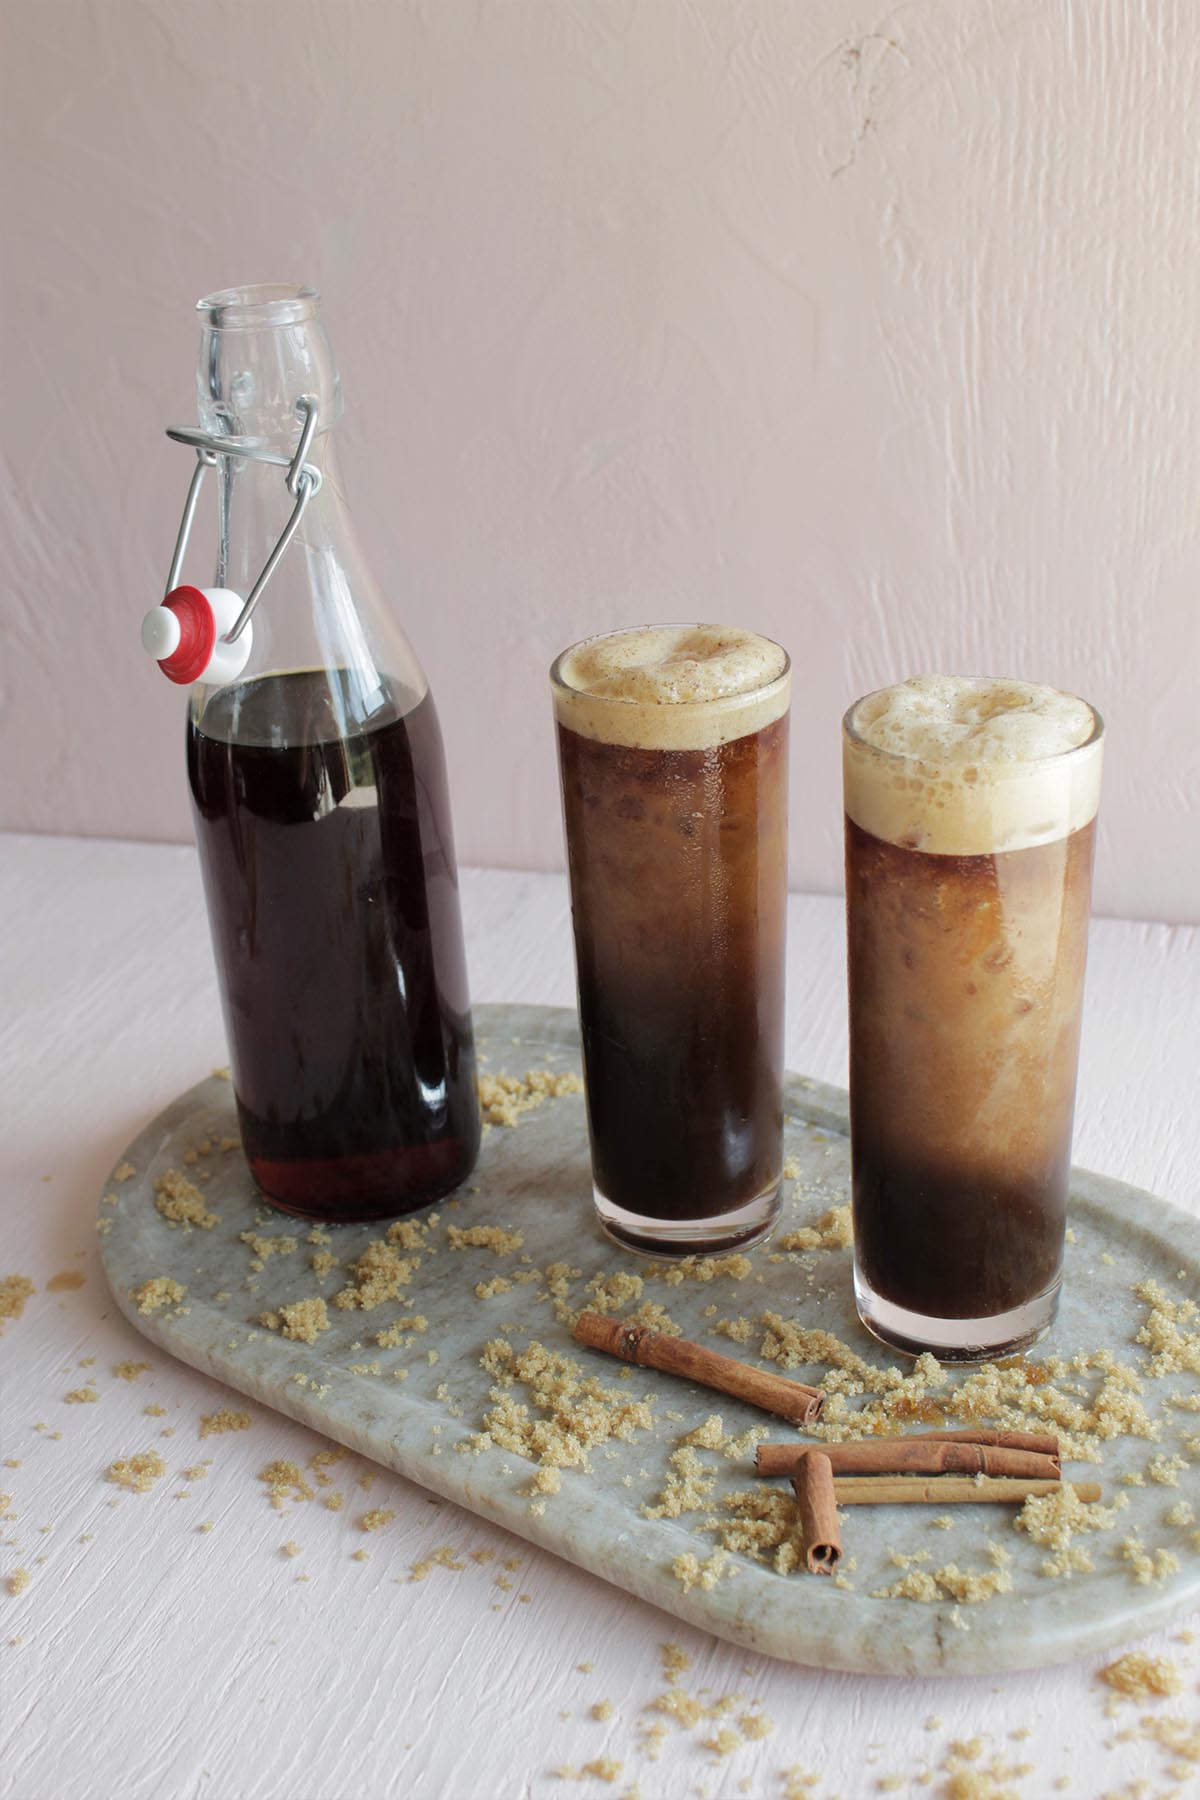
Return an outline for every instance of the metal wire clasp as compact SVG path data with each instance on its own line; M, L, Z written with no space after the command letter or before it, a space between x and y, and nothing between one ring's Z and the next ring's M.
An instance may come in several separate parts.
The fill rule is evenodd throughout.
M222 456L275 465L286 469L285 486L296 501L290 516L224 642L236 642L251 617L268 582L296 532L309 501L319 492L323 482L322 472L306 459L318 421L319 403L317 396L303 395L296 404L301 420L300 435L292 458L230 437L219 437L192 426L175 426L165 429L169 439L195 447L198 461L190 482L164 593L169 594L176 589L205 473Z

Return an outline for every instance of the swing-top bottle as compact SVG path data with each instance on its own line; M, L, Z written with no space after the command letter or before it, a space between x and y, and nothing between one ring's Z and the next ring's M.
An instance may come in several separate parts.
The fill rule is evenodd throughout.
M245 1155L263 1194L292 1213L323 1219L378 1219L406 1213L458 1185L476 1161L480 1131L473 1042L443 749L433 699L412 649L383 604L353 536L334 452L341 388L314 291L305 288L252 287L217 293L199 303L202 331L198 380L199 422L217 456L218 548L214 610L217 653L191 692L187 732L189 782ZM245 632L229 644L230 618L252 592L294 510L301 516ZM297 470L298 440L316 422Z

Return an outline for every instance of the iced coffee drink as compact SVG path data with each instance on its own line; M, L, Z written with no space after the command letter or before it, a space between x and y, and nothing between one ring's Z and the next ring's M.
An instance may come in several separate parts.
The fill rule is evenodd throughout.
M748 631L702 625L639 628L585 641L561 655L551 672L558 732L595 1201L601 1225L617 1241L652 1253L683 1254L751 1244L773 1225L780 1202L787 829L788 658L780 647Z
M1086 702L1049 688L1005 680L921 677L865 697L847 712L843 728L850 1017L850 1085L856 1297L861 1318L875 1334L897 1348L966 1361L1021 1349L1040 1336L1054 1319L1060 1283L1102 742L1102 721Z

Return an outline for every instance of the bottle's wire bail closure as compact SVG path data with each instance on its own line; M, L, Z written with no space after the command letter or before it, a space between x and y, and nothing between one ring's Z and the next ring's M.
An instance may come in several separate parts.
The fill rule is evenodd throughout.
M295 406L302 423L296 449L291 457L230 437L221 437L191 426L166 427L168 438L195 448L198 459L188 489L166 585L165 598L176 590L205 473L221 456L279 466L287 470L285 485L295 502L289 518L230 629L220 638L222 643L235 644L245 630L270 579L297 530L310 500L318 493L324 480L320 468L306 460L318 422L319 401L316 395L302 395Z

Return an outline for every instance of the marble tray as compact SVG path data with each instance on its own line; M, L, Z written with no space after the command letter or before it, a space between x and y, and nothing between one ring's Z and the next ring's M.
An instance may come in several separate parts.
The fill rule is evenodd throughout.
M107 1183L99 1217L103 1263L116 1300L133 1325L165 1351L544 1548L717 1635L781 1658L843 1670L922 1675L993 1671L1046 1664L1115 1645L1200 1606L1200 1560L1187 1529L1165 1523L1167 1509L1187 1498L1200 1521L1200 1465L1178 1472L1178 1486L1122 1486L1121 1475L1142 1472L1151 1455L1177 1456L1200 1430L1200 1415L1165 1406L1167 1392L1195 1392L1193 1374L1145 1381L1147 1406L1164 1419L1160 1441L1116 1440L1100 1468L1071 1464L1067 1474L1103 1482L1106 1498L1129 1495L1118 1531L1086 1537L1096 1572L1053 1581L1038 1574L1045 1552L1012 1529L1010 1508L961 1507L953 1531L930 1530L931 1508L853 1508L842 1517L846 1559L855 1558L851 1590L802 1574L785 1577L740 1555L713 1591L682 1588L670 1565L684 1551L706 1559L717 1541L700 1528L725 1493L754 1485L751 1467L708 1456L718 1483L707 1509L675 1520L646 1521L639 1508L658 1495L679 1437L718 1411L730 1436L760 1422L774 1439L792 1435L782 1421L645 1369L621 1381L617 1362L574 1345L534 1285L477 1300L474 1284L521 1266L519 1256L443 1247L447 1224L494 1223L519 1228L534 1266L562 1261L583 1272L570 1291L577 1308L595 1271L648 1268L603 1240L592 1220L582 1098L550 1099L513 1127L488 1130L477 1170L455 1204L439 1206L441 1250L420 1269L409 1306L385 1305L369 1314L329 1308L333 1327L310 1348L256 1327L261 1311L318 1290L330 1298L344 1280L339 1269L320 1283L309 1268L304 1224L265 1209L236 1150L203 1158L205 1200L221 1221L210 1231L184 1231L165 1222L153 1207L153 1181L195 1146L238 1130L230 1083L212 1077L180 1096L123 1153L135 1174ZM1131 1295L1132 1282L1152 1275L1174 1299L1200 1293L1200 1223L1153 1196L1093 1174L1075 1171L1064 1304L1043 1355L1110 1345L1122 1360L1141 1365L1147 1354L1132 1343L1146 1308ZM525 1492L533 1465L492 1447L476 1455L456 1448L480 1428L491 1383L478 1358L496 1336L569 1350L607 1385L655 1397L656 1435L592 1452L592 1472L564 1471L561 1490L535 1513ZM771 1311L832 1331L880 1367L892 1359L858 1326L851 1297L849 1252L825 1249L771 1263L769 1244L754 1252L751 1278L645 1285L688 1335L750 1359L754 1355L712 1334L716 1316ZM845 1093L789 1075L787 1150L800 1166L785 1208L783 1229L795 1229L846 1198L848 1153ZM559 1008L481 1006L475 1012L485 1070L579 1069L575 1015ZM986 1569L989 1540L1011 1551L1015 1590L976 1607L871 1597L872 1590L899 1578L889 1553L931 1552L932 1562ZM1126 1534L1175 1551L1182 1567L1160 1584L1141 1586L1113 1549ZM188 1286L183 1308L142 1316L130 1290L163 1273ZM426 1315L430 1329L411 1350L378 1350L373 1332L413 1309ZM299 1236L298 1252L268 1260L256 1274L240 1231ZM332 1253L349 1262L382 1227L333 1227ZM349 1365L379 1361L383 1374L355 1374Z

